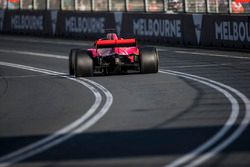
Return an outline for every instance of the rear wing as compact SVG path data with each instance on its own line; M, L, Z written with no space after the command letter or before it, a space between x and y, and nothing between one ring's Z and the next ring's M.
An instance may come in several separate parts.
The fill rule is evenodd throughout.
M135 47L137 44L136 39L132 39L134 38L130 39L126 39L110 40L99 40L96 42L96 46L97 50L99 48L106 48L121 47Z

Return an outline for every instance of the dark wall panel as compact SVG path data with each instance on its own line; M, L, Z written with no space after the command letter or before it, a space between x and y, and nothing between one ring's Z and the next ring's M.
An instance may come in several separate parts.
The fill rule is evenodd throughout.
M136 37L138 40L152 42L158 44L177 44L197 46L212 46L219 47L242 48L250 49L250 16L213 15L193 14L156 14L134 13L127 13L117 12L113 13L105 12L83 12L61 11L18 11L13 10L11 11L0 11L0 33L6 33L35 35L46 36L44 35L88 39L97 39L105 36L106 29L113 29L120 37Z

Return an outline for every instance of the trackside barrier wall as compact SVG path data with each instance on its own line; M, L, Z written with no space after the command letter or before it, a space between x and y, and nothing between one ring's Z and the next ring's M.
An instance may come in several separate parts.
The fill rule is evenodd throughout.
M48 12L34 11L18 11L14 10L12 11L8 10L10 11L2 11L0 14L0 29L3 33L18 34L37 35L47 35L51 34L52 35L50 26L51 24L51 19Z
M105 32L105 29L115 27L114 17L114 13L82 13L76 12L78 13L63 11L65 12L60 12L59 15L57 23L57 30L55 34L64 37L64 36L69 37L80 38L84 38L88 39L89 38L96 39L104 36Z
M243 16L235 15L220 15L198 14L153 14L147 13L97 12L96 13L90 12L54 11L44 11L14 10L2 11L0 9L0 32L7 34L22 34L42 36L54 36L78 38L91 39L96 39L105 36L105 29L115 29L118 34L123 37L135 37L141 41L154 42L158 44L163 44L202 46L227 47L245 49L250 49L250 16L248 15Z

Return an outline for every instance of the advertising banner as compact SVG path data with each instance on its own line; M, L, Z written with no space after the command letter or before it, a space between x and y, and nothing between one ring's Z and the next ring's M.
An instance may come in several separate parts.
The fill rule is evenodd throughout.
M194 14L190 15L183 15L183 43L186 45L201 45L202 41L202 35L203 31L202 30L204 26L204 16L201 14Z
M69 12L63 11L65 12L60 12L58 22L58 26L57 33L60 35L69 37L67 36L82 38L96 38L96 39L104 36L106 31L104 30L108 29L115 28L114 14L112 13L90 13L82 12L84 13L79 12L75 13L76 12Z
M206 46L211 46L211 45L220 47L225 47L246 48L250 48L250 16L226 16L228 15L222 16L219 15L215 16L211 16L207 15L204 19L205 19L205 25L202 30L203 32L203 39L202 44Z
M23 11L17 10L7 10L5 14L5 23L3 27L4 27L4 32L11 33L27 34L38 35L44 35L49 33L50 29L50 22L48 16L48 12L42 11L37 11L21 10Z
M182 15L178 15L156 14L136 14L126 13L123 20L123 24L122 28L124 36L133 36L137 38L145 41L156 42L179 43L183 42L184 33L183 35L183 24Z

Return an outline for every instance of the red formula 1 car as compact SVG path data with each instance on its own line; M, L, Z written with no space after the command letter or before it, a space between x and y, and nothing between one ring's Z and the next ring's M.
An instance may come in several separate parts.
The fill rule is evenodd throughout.
M108 33L106 38L100 39L95 42L94 47L86 50L80 49L71 49L69 57L69 71L70 75L74 75L77 77L82 77L93 76L94 72L101 72L105 74L114 73L119 73L126 72L129 70L135 70L141 73L158 73L158 66L159 60L158 53L156 48L150 47L138 48L136 40L132 38L130 39L126 39L118 38L115 33Z

